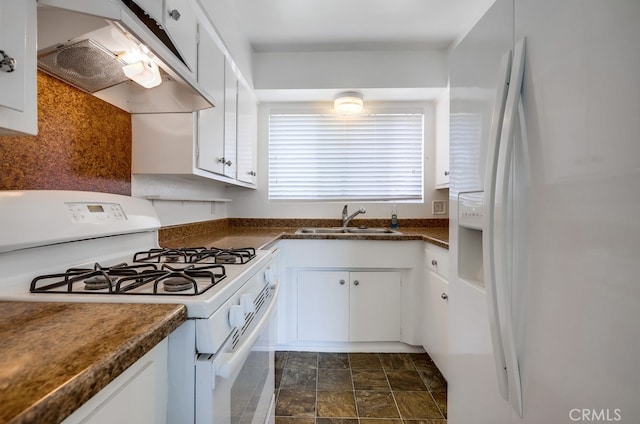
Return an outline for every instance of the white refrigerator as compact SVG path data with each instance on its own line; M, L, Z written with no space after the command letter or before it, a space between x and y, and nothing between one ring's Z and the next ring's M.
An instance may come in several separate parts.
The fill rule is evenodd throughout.
M640 0L498 0L451 53L450 160L450 250L448 400L448 424L464 424L640 423Z

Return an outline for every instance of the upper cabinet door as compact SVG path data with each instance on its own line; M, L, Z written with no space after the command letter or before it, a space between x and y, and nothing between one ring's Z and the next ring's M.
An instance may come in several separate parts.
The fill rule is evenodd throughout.
M163 0L135 0L135 3L139 6L152 18L158 22L163 22Z
M436 189L445 188L449 188L449 121L450 109L449 105L450 101L448 90L438 98L436 105L436 140L435 185Z
M224 175L234 178L236 178L237 162L237 103L238 81L234 70L227 59L225 69L225 82L224 119L224 152L225 166Z
M195 74L196 73L197 53L197 24L195 14L190 2L181 0L165 0L165 8L164 23L167 33L178 50L187 67Z
M0 69L0 134L14 134L18 133L37 134L37 101L36 60L36 0L21 1L9 0L0 0Z
M243 83L238 83L237 108L238 113L237 120L237 179L244 182L255 184L257 175L256 171L257 137L257 104L256 99L252 91L246 87Z
M200 34L198 48L198 83L215 99L216 103L214 107L198 111L197 144L197 167L212 172L223 174L225 169L224 134L224 123L225 115L224 106L225 84L225 57L216 44L206 28L200 25L199 30Z

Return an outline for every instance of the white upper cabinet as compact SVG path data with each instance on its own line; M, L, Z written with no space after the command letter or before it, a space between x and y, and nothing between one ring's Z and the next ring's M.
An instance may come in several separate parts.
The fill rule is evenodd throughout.
M133 138L132 174L194 176L246 187L255 187L255 172L243 171L249 178L238 178L238 164L253 171L257 137L244 141L244 134L255 134L257 112L254 93L243 87L243 122L238 121L238 86L240 77L218 34L196 3L165 0L165 21L177 18L176 25L193 15L197 23L195 27L197 32L193 39L197 61L194 70L199 88L214 100L216 106L191 113L134 114L132 118ZM168 15L173 4L181 16L172 17ZM174 33L171 28L167 26L167 32ZM248 130L243 129L245 125L250 126Z
M36 68L36 0L19 1L11 0L0 0L0 56L0 135L13 134L37 134L37 91Z
M257 101L252 91L246 87L243 83L238 82L237 117L237 179L251 184L255 184L257 180L256 164L257 150Z
M135 0L135 3L139 6L152 18L158 22L162 24L164 17L164 7L163 0Z
M224 108L224 175L234 178L236 177L237 161L237 101L238 79L229 61L227 59L225 69L225 85Z
M450 99L449 91L448 89L437 99L436 108L436 137L435 184L436 189L449 188L449 126Z
M199 26L198 60L198 81L202 88L208 91L216 101L216 106L211 108L198 111L197 126L197 167L204 170L224 175L224 143L223 139L225 114L224 110L225 80L225 56L218 48L211 35L204 26Z
M178 50L187 67L194 73L196 72L197 54L197 23L195 13L190 1L178 0L165 0L165 12L163 21L167 32L172 41Z

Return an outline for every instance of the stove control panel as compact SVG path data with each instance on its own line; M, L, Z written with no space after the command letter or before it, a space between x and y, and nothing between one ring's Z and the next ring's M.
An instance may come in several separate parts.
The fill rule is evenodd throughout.
M122 206L118 203L96 203L74 202L72 203L66 203L71 220L74 223L94 223L103 222L124 221L128 220Z

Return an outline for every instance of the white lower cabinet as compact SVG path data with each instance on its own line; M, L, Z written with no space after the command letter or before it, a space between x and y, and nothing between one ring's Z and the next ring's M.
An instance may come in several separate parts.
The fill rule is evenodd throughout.
M425 285L423 293L423 327L424 331L423 346L432 358L444 377L447 378L448 336L448 251L433 245L427 245L425 252Z
M15 134L37 134L36 30L36 0L17 1L13 0L0 0L0 135Z
M298 340L316 342L381 342L401 340L402 295L402 273L398 271L301 270L297 274L297 304Z
M164 339L77 410L63 421L63 424L124 424L128 423L145 424L162 424L167 422L168 380L168 339Z

